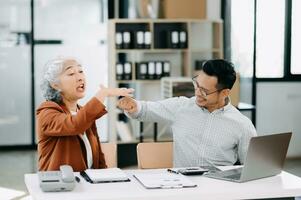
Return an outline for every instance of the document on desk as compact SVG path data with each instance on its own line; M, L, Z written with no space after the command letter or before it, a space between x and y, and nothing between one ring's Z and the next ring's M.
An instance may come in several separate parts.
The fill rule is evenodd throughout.
M171 173L165 172L167 173L161 172L163 173L140 173L134 174L134 176L145 188L150 189L164 189L181 188L196 187L197 185L190 180L188 178L181 174L177 174Z
M115 182L119 182L130 181L126 173L119 168L109 168L105 169L88 169L79 173L85 178L85 180L91 183L96 183Z

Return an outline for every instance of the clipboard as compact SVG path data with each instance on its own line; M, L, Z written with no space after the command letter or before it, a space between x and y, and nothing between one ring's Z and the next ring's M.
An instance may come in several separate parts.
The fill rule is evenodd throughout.
M171 173L165 172L167 173L162 172L164 173L138 173L133 175L145 188L150 189L167 189L186 188L197 187L197 184L194 183L182 174L177 174Z

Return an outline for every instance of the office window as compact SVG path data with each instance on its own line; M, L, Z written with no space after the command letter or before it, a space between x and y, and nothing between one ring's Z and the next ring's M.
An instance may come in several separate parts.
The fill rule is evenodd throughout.
M231 61L232 61L242 77L253 77L253 60L254 38L254 0L245 1L237 0L232 0L231 3Z
M301 1L299 0L293 0L292 3L292 21L291 26L292 24L291 33L291 74L296 74L300 75L301 73L301 63L299 58L301 49L300 45L301 43Z
M256 32L256 77L261 78L280 78L284 76L284 54L285 20L285 1L281 0L257 0L257 4L256 9L257 9Z

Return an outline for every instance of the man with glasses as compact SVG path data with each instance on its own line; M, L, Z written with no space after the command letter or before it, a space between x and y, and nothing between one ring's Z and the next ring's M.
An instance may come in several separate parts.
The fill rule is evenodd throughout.
M174 167L206 166L215 165L232 165L238 162L243 164L246 154L250 138L257 135L254 127L251 121L237 110L230 102L229 95L231 89L236 79L236 74L232 63L221 59L209 60L204 63L201 72L192 79L195 90L195 96L190 98L184 97L176 97L154 102L148 101L138 101L128 97L121 98L118 103L118 107L123 110L130 117L142 121L168 123L171 127L173 135L174 147Z

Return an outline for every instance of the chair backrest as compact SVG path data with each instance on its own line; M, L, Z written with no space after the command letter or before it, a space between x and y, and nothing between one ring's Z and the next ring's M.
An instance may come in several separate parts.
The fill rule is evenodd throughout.
M101 143L101 147L104 154L107 166L109 168L117 167L117 147L116 143Z
M137 146L137 152L138 168L143 169L165 168L169 168L173 166L173 142L155 142L151 143L139 143Z

